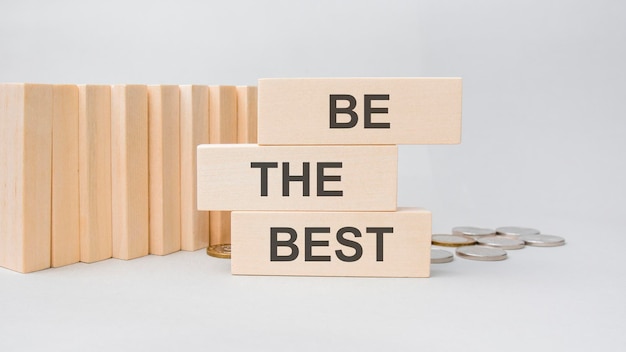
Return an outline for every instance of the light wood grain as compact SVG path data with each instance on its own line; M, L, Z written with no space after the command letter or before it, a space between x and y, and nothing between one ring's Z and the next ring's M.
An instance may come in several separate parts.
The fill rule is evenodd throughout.
M265 145L320 144L460 144L461 136L462 83L461 78L321 78L295 79L260 79L259 84L258 144ZM330 128L331 103L330 95L350 95L354 97L356 105L354 111L358 117L358 123L352 128ZM378 109L387 109L386 113L377 112L371 114L371 121L375 124L389 123L389 128L365 128L365 95L389 95L388 100L372 100L371 107ZM347 113L337 114L337 121L345 123L350 122L350 117ZM344 108L349 106L349 101L339 100L336 107Z
M397 146L259 146L250 144L212 145L198 146L198 208L202 210L355 210L392 211L396 209L397 183ZM309 163L309 195L305 196L304 182L289 182L289 196L283 196L283 169L287 170L290 176L304 176L305 163ZM266 162L275 163L276 168L267 168L267 194L262 196L262 169L253 167L251 163ZM327 163L341 163L341 167L325 167L322 173L326 179L321 190L318 186L318 164ZM319 193L328 194L329 191L342 191L342 196L319 195ZM288 168L283 167L284 163L289 163ZM330 180L339 177L341 180Z
M111 205L111 90L109 85L79 85L79 181L80 225L80 261L88 263L110 258L112 254L111 221L112 223Z
M149 144L150 210L150 254L164 255L179 251L181 247L180 176L180 121L179 116L180 110L178 86L155 85L148 87L149 109Z
M0 164L4 168L0 174L0 266L23 273L49 268L51 264L51 211L52 129L53 91L51 85L25 84L0 84Z
M201 144L209 143L209 86L189 85L180 86L180 145L181 209L181 249L191 251L207 247L209 237L209 216L208 212L197 211L197 194L196 147Z
M80 261L79 222L79 190L78 159L79 155L78 140L78 88L74 85L55 85L53 89L54 99L53 106L52 171L52 196L51 263L52 267L57 267L75 263Z
M112 190L112 257L126 260L146 256L149 252L149 197L148 154L148 116L147 89L145 85L114 85L111 89L111 106Z
M245 212L233 211L232 216L232 251L231 268L233 274L244 275L282 275L337 276L400 277L428 277L430 273L431 213L422 209L402 208L395 212ZM284 228L293 229L294 239L291 244L280 242L292 240L292 234L284 231ZM359 245L339 243L338 232L342 239L357 243ZM272 246L272 228L277 229L275 237L278 242ZM307 250L306 229L310 229L309 250ZM272 250L274 246L276 258L272 259Z
M229 144L238 142L238 131L237 88L233 86L210 86L209 96L210 100L209 107L209 122L210 144ZM209 214L209 245L230 244L230 212L226 211L211 211Z
M237 143L257 143L257 112L258 108L257 99L257 86L237 86L237 126L238 132L237 139Z

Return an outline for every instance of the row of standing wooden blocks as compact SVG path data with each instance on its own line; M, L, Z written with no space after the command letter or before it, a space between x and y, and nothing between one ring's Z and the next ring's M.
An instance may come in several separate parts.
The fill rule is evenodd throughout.
M110 258L130 259L150 254L162 255L181 250L196 250L209 245L209 216L213 217L211 235L216 242L229 235L229 217L223 212L198 212L196 205L196 146L205 143L256 143L256 87L212 86L72 85L0 84L0 163L5 169L0 174L0 266L21 272L28 272L79 262L92 262Z

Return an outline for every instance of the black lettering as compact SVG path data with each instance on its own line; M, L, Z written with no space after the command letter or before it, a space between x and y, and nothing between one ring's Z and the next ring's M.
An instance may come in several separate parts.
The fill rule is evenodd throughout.
M342 168L342 162L318 162L317 165L317 196L336 196L340 197L344 195L342 190L334 190L328 191L324 189L324 182L329 181L333 181L337 182L342 180L340 175L330 175L328 176L324 175L324 168Z
M289 162L282 162L283 184L283 196L289 196L290 194L289 190L290 188L289 186L290 182L302 182L303 188L302 192L303 196L309 196L310 186L310 166L309 162L303 162L303 175L299 176L289 175Z
M293 261L298 257L299 253L299 249L294 243L297 237L297 233L293 228L285 227L272 227L270 230L270 259L272 262L277 261ZM278 246L289 247L291 250L291 254L282 256L278 255ZM290 235L289 240L278 240L278 233L286 233Z
M375 113L378 114L388 114L388 107L380 108L375 108L371 107L372 100L389 100L389 95L365 95L364 100L364 122L365 128L373 128L390 129L390 122L385 122L373 123L371 120L371 115Z
M351 128L357 125L358 119L357 113L353 111L356 106L356 100L353 96L349 95L330 95L330 128ZM347 114L350 116L350 120L347 122L337 122L337 114L341 114ZM337 108L337 100L345 100L349 102L348 107L344 108Z
M330 227L306 227L305 230L305 261L329 261L331 260L330 256L321 255L317 256L312 255L312 247L316 246L323 247L321 246L328 247L329 245L329 241L313 241L312 236L313 233L330 233Z
M361 237L361 232L357 228L351 227L342 227L337 233L337 240L340 244L355 249L355 254L351 256L348 256L344 254L343 250L336 250L335 252L337 256L341 261L348 262L354 262L358 260L362 257L363 250L361 245L354 241L345 238L344 234L348 232L354 234L354 237L359 238Z
M367 233L374 233L377 235L376 242L376 261L383 261L383 255L384 251L383 244L384 243L383 238L384 233L393 233L393 227L367 227L366 230Z
M251 168L260 168L261 170L261 196L267 196L268 192L268 169L271 168L276 168L278 167L278 163L274 162L251 162Z

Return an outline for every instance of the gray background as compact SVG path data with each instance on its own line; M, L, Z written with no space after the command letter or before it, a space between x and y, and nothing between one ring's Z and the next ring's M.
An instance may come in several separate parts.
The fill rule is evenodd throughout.
M406 350L410 348L482 350L546 350L618 348L626 342L625 268L623 259L626 187L626 70L626 4L619 1L310 1L183 1L169 2L147 1L1 1L0 6L0 81L53 83L254 84L262 77L365 76L460 76L464 78L463 144L452 146L402 146L400 150L399 205L426 207L433 211L433 231L446 233L454 225L498 226L511 225L529 226L566 237L568 245L557 248L530 248L511 252L505 262L483 263L456 259L452 264L433 266L431 279L402 279L231 277L228 261L209 258L202 251L159 257L151 256L127 262L112 260L89 265L82 264L25 275L0 269L0 351L41 349L64 350L146 349L263 350L365 349Z

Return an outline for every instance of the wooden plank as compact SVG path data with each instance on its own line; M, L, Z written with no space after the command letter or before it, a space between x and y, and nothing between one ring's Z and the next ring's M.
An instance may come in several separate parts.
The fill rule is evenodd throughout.
M209 89L209 132L211 144L229 144L238 142L238 122L237 99L237 88L233 86L211 86ZM211 211L209 214L209 245L213 246L217 245L230 244L230 211Z
M148 115L147 87L143 85L114 85L111 89L111 139L112 203L112 257L126 260L148 255L149 251L149 197L148 154Z
M197 146L209 142L209 86L189 85L180 86L180 143L181 211L181 250L193 251L208 246L209 226L209 212L202 212L197 210L196 154Z
M53 91L51 85L27 84L0 84L0 164L4 169L0 173L0 266L23 273L49 268L51 264L51 213L52 125Z
M257 112L258 108L257 99L257 86L237 86L237 126L238 132L237 139L237 143L257 143Z
M323 144L458 144L461 139L462 81L458 78L311 78L307 79L259 79L258 143L264 145Z
M180 121L179 116L180 110L178 86L155 85L148 87L149 115L149 141L150 229L150 254L166 255L180 250L181 246L180 177Z
M402 277L428 277L430 273L431 213L423 209L409 208L402 208L394 212L232 212L232 259L231 264L232 274L245 275L282 275L337 276Z
M111 90L109 85L79 85L79 198L80 220L80 261L88 263L111 258L112 252L111 224L112 220L111 209L111 116Z
M78 89L76 85L54 85L53 93L52 160L52 202L51 245L51 267L58 267L79 262L80 258L79 227L79 187L78 160L79 156L78 139Z
M198 146L198 209L205 210L313 210L392 211L396 209L397 187L397 146L260 146L249 144L211 145Z

